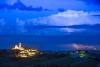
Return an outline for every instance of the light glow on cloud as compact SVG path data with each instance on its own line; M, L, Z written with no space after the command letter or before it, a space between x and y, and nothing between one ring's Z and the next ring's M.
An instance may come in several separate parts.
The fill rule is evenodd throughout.
M93 15L95 15L99 14L100 13L95 13L93 12L93 14L92 13L92 12L78 11L74 10L67 10L64 12L60 12L56 14L51 15L47 17L37 18L36 17L35 22L40 23L47 25L53 25L60 26L64 26L77 25L81 25L85 24L90 25L96 24L100 24L100 20L99 16L98 18L94 16ZM34 23L34 19L32 19L33 21ZM37 19L37 20L36 21L36 19Z
M54 16L66 17L74 17L87 16L88 14L89 13L82 11L78 11L72 10L68 10L62 13L58 13L57 15Z
M59 30L70 33L77 32L81 32L85 31L85 29L81 29L71 28L62 28Z

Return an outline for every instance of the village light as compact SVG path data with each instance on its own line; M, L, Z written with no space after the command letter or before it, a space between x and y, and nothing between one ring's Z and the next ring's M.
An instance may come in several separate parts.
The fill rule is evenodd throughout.
M39 51L35 49L27 48L22 47L22 44L20 42L17 46L16 44L14 48L11 48L11 50L16 51L18 50L19 51L16 55L16 57L25 58L31 57L37 55L35 54L39 53Z

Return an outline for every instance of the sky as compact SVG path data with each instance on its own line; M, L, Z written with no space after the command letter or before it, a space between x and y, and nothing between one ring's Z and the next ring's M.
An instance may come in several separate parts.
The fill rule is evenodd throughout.
M1 35L0 41L1 43L5 44L5 46L1 46L0 48L7 48L8 45L9 47L9 43L13 44L14 43L18 41L18 42L28 43L26 44L30 43L29 47L30 46L34 47L34 43L36 44L37 48L41 46L42 46L43 49L50 49L54 48L59 49L64 49L61 47L57 47L62 45L49 45L52 44L70 44L74 43L89 44L98 45L100 44L99 40L100 40L99 36L100 34L99 28L100 30L100 1L98 0L0 0L0 37ZM27 38L26 36L26 40L21 40L23 39L23 35L29 35L33 36L30 38L33 38L33 42L32 43L29 38L27 42L26 42ZM42 44L40 40L34 40L34 36L41 36L43 39ZM55 38L56 41L52 40L51 39L55 36L59 38L57 39ZM44 40L46 41L48 45L41 45L44 44ZM22 35L22 36L16 39L16 37L17 35ZM50 43L49 41L54 41L54 43ZM60 42L57 42L58 39L61 40ZM13 40L12 40L15 37L15 39L13 43ZM7 43L3 43L5 41L7 41ZM16 35L16 36L12 36L10 35ZM61 36L66 36L64 37L59 37ZM8 39L12 41L11 42L9 41L8 40ZM47 36L48 37L45 37L42 36ZM48 36L52 36L53 37L49 37ZM47 42L45 39L47 38ZM10 37L12 38L11 40L10 38ZM76 37L78 38L73 38ZM81 38L84 37L83 39ZM80 40L79 42L77 41ZM70 38L67 38L68 37ZM50 47L52 48L49 48Z

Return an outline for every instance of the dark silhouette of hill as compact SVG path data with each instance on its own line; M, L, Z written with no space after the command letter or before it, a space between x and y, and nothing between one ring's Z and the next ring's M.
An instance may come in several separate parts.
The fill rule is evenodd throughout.
M98 64L100 64L100 58L99 60L100 54L100 52L99 51L91 50L77 51L79 50L73 51L74 50L70 51L43 51L42 50L43 54L40 54L32 57L26 58L16 58L16 54L17 54L16 52L11 50L6 49L4 50L0 50L0 67L99 67ZM81 58L80 56L81 52L86 52L83 54L87 55ZM15 54L14 55L14 56L11 55Z

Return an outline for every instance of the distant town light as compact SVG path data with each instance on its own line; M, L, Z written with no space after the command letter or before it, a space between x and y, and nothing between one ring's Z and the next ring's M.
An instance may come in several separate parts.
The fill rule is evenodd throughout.
M12 48L10 49L15 51L18 50L19 52L15 55L16 57L25 58L29 57L34 56L39 53L39 51L35 49L27 48L22 47L22 44L20 42L17 46L16 44L14 48Z

